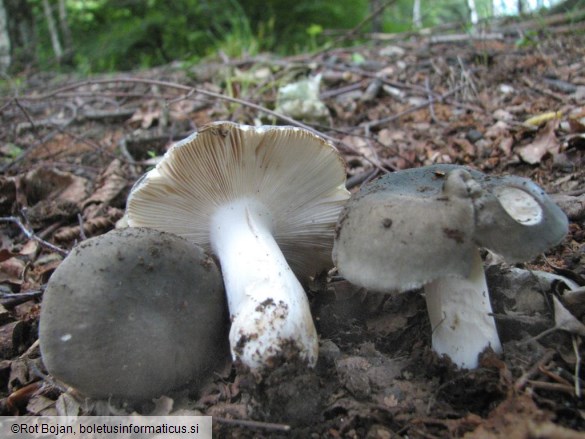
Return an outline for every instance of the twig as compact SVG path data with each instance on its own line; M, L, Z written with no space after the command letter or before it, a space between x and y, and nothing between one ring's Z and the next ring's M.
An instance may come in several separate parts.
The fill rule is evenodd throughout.
M558 373L552 371L543 366L539 368L539 372L547 377L560 384L567 385L565 386L570 386L571 382L566 379L558 374Z
M79 234L82 241L86 240L87 238L84 227L84 223L82 215L79 213L78 212L77 217L79 225Z
M549 90L545 89L540 85L536 84L528 77L524 76L521 80L536 93L540 93L541 94L552 98L562 103L567 103L567 98L559 95Z
M44 292L44 287L40 287L42 288L38 290L33 290L14 294L10 293L0 294L0 304L5 308L9 309L26 302L30 300L38 298L42 296Z
M20 103L18 99L17 98L13 98L13 102L24 115L28 122L32 128L35 132L37 128L35 123L30 116L28 112ZM36 132L35 135L36 137Z
M54 245L44 240L39 237L33 232L28 229L22 222L20 218L12 216L7 217L0 217L0 221L6 222L10 222L17 225L21 230L24 235L28 238L38 242L43 246L64 256L68 255L68 251Z
M378 169L370 169L355 175L347 179L346 184L346 189L350 190L355 187L364 184L369 181L373 178L379 173Z
M518 391L522 389L530 379L532 377L539 372L540 368L552 360L556 353L555 351L551 350L545 352L541 359L539 360L527 371L515 382L514 387L515 390Z
M461 70L461 81L466 85L464 88L464 95L468 86L472 91L473 96L478 96L478 92L473 80L471 76L472 71L469 70L460 56L456 57Z
M580 375L580 368L581 360L578 347L579 340L575 334L572 338L572 343L574 351L576 357L575 366L574 377L574 381L575 395L579 398L581 398L582 392L581 394Z
M232 419L225 418L213 416L213 420L225 424L230 425L234 425L251 428L261 429L273 431L288 432L292 429L289 425L285 424L270 423L250 420Z
M20 359L26 359L30 357L39 346L40 345L40 341L37 339L24 353L19 356Z
M570 394L570 395L574 395L575 389L571 386L559 383L544 382L542 381L529 380L526 382L536 389L540 389L552 391L558 391Z
M427 99L429 103L429 111L431 118L431 120L435 123L439 125L444 126L442 122L437 119L435 112L434 104L435 100L433 96L432 91L430 86L430 82L428 77L429 76L425 77L425 88L427 91Z
M429 42L430 44L453 43L466 43L472 40L484 41L489 40L503 40L505 36L501 33L481 33L477 34L448 34L432 36L430 37Z

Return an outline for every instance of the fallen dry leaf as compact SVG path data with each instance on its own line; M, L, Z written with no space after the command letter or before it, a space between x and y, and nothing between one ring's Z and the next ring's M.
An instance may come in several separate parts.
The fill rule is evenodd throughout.
M92 204L108 204L122 193L128 184L127 180L124 176L125 174L122 168L121 160L115 159L109 165L101 175L97 178L97 188L92 195L83 202L84 214L88 206ZM93 216L87 216L85 219L91 218Z
M25 262L16 257L12 257L0 263L0 282L9 282L18 285L22 283L26 264Z
M568 311L557 297L553 295L554 310L555 322L555 327L559 329L579 335L585 338L585 325L581 322Z
M32 205L45 200L49 201L78 203L85 198L87 181L85 178L77 176L71 173L43 166L29 172L22 177L21 183L29 204Z
M516 148L516 151L525 162L533 165L541 162L542 158L548 154L554 154L558 153L560 145L559 141L556 136L555 131L559 123L559 119L552 119L539 132L532 143Z

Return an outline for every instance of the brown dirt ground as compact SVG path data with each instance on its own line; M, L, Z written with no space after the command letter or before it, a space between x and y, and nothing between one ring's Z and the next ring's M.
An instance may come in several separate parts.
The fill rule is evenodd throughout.
M339 141L337 145L347 162L352 190L378 173L376 166L392 171L435 163L468 164L489 174L511 173L532 178L551 193L565 195L563 207L571 217L569 236L545 255L518 267L555 273L584 286L585 282L584 250L585 52L582 35L545 35L520 47L518 38L434 44L426 37L405 38L391 43L374 42L354 49L335 49L310 57L279 59L267 55L251 59L213 62L193 67L174 65L130 74L85 78L39 73L20 76L16 86L3 89L0 155L0 217L19 216L35 237L28 236L13 222L1 222L0 279L0 414L54 413L63 390L47 376L35 344L43 287L62 259L59 249L69 250L79 240L107 232L122 215L125 198L133 182L152 164L148 160L201 124L215 120L274 123L272 119L253 107L199 92L215 93L273 109L277 85L311 73L322 72L321 96L331 115L313 126ZM585 432L585 406L583 399L582 336L559 330L534 340L535 336L554 325L551 297L565 298L566 288L560 280L538 287L510 274L511 268L497 263L486 270L505 351L501 358L486 351L477 370L456 370L447 358L440 358L430 350L431 331L422 297L417 291L390 298L355 288L334 273L317 279L307 288L321 341L320 361L314 370L289 361L259 380L234 366L217 374L208 386L196 393L171 396L176 407L213 415L216 437L433 438L437 437L578 438ZM524 123L530 117L553 111L563 112L560 118L530 126ZM584 305L564 302L577 321L584 322ZM535 303L510 293L531 290ZM97 405L79 405L78 413L95 413ZM138 407L142 413L152 413L153 403Z

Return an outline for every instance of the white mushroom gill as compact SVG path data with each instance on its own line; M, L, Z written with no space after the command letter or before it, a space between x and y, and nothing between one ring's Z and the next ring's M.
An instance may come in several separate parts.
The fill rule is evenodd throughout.
M310 365L315 365L317 358L318 340L305 292L290 268L272 235L272 216L268 209L256 200L249 198L243 198L227 204L218 209L212 217L210 235L212 249L221 261L224 280L232 322L230 333L230 344L236 357L253 369L259 368L290 346L298 349L300 357Z

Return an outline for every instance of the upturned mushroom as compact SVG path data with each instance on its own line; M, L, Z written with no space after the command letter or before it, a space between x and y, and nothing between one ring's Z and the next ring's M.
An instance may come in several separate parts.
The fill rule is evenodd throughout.
M333 257L339 271L348 281L371 290L381 292L400 292L423 287L432 329L432 347L438 354L446 354L460 367L477 368L479 354L489 346L498 353L502 349L493 316L479 248L483 247L501 255L508 262L526 261L560 242L568 231L568 219L541 188L528 179L512 176L491 177L466 167L451 165L435 165L387 174L354 194L341 213L337 227Z
M43 363L52 375L88 397L97 398L118 397L132 402L160 396L181 388L197 389L211 377L213 371L229 361L227 338L229 322L221 275L215 262L198 246L182 238L152 229L129 228L115 231L85 241L73 249L52 275L44 294L41 310L39 337Z
M297 128L270 126L255 127L226 122L217 122L204 127L198 132L172 146L158 165L137 182L127 200L127 217L129 226L140 226L169 231L199 244L216 255L221 265L232 323L229 338L233 357L254 370L272 366L279 357L296 356L311 366L317 362L318 340L306 295L301 283L320 271L332 266L331 251L336 219L349 194L345 188L345 165L338 153L328 142L308 131Z

